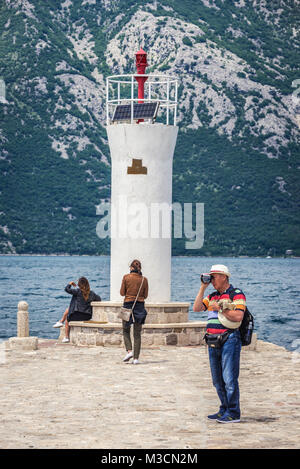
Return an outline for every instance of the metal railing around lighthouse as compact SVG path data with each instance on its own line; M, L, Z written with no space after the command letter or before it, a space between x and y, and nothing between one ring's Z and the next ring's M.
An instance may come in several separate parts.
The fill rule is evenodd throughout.
M165 75L147 74L135 74L130 75L118 75L106 77L106 121L109 126L112 121L112 116L117 105L131 104L130 123L135 123L133 108L135 103L147 103L160 102L160 109L166 112L161 113L167 125L172 125L176 126L177 115L178 83L175 77ZM145 94L143 99L135 97L137 94L138 84L135 77L145 77L146 81L144 86Z

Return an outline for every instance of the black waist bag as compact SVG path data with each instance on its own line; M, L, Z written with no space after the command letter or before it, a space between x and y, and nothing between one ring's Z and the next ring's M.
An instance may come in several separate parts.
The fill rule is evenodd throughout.
M219 334L213 334L205 333L204 338L206 343L209 347L216 348L221 348L228 338L231 332L229 331L224 332Z

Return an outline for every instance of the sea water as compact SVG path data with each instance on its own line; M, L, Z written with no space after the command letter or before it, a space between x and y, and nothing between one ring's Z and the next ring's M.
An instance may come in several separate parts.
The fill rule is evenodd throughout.
M172 257L171 301L190 302L189 320L206 320L206 312L196 313L191 310L200 286L200 273L209 271L212 264L226 264L231 272L230 281L234 287L240 288L246 296L248 307L255 319L255 328L258 338L283 346L289 350L299 349L300 341L299 327L300 323L300 259L294 258L234 258L212 257ZM57 338L60 331L52 327L68 306L71 298L63 289L71 279L76 282L81 275L87 277L93 290L104 300L110 301L110 256L0 256L0 342L17 335L17 304L22 300L28 302L30 335L42 338ZM212 291L212 285L207 288L207 294ZM146 270L143 274L147 276Z

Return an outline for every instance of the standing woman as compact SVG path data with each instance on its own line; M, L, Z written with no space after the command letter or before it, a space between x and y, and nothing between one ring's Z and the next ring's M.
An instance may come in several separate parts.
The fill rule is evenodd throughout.
M139 364L138 360L141 347L141 336L142 326L145 321L147 313L144 302L148 295L148 283L147 278L142 276L141 267L141 262L138 260L133 260L130 266L130 273L123 276L122 282L120 290L120 295L125 297L123 305L126 308L131 309L133 306L136 299L136 303L133 312L134 318L134 322L131 314L129 321L122 321L123 325L123 334L125 346L127 353L123 360L124 362L128 362L133 357L133 364ZM133 323L134 350L132 350L132 344L130 334L130 328Z

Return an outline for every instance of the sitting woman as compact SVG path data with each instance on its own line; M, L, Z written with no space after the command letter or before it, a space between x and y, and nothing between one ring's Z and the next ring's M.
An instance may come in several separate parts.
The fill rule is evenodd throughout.
M128 362L133 357L133 364L139 364L138 360L141 347L141 336L142 326L145 321L147 313L144 301L148 295L148 282L147 278L142 276L141 268L141 264L139 260L133 260L130 266L130 273L123 276L122 282L120 290L120 295L125 297L123 305L126 308L130 309L134 306L133 314L134 316L134 322L131 314L130 321L122 321L123 327L123 334L125 346L127 353L123 360L124 362ZM132 350L132 344L130 336L130 330L132 323L133 325L134 348Z
M61 342L69 342L69 334L70 330L69 323L71 321L87 321L91 319L92 315L92 311L91 302L96 301L101 301L101 297L90 290L90 286L88 280L84 277L80 277L78 281L78 288L72 288L77 287L76 283L71 280L65 288L66 292L72 295L72 298L69 307L65 311L61 320L56 323L53 327L56 328L62 327L64 322L66 321L65 328L65 337Z

